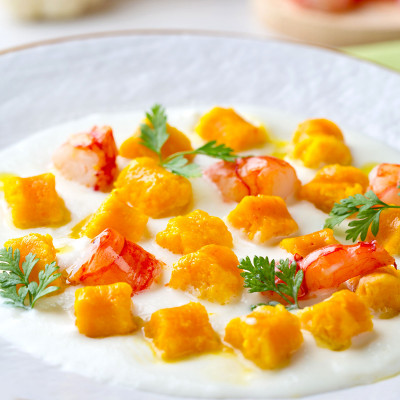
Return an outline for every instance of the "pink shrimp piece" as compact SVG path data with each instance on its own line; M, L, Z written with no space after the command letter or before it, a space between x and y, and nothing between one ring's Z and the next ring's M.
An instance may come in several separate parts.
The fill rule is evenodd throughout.
M381 246L375 241L370 242L362 242L352 245L343 245L339 244L329 245L314 251L297 263L304 272L304 280L307 290L311 292L316 290L323 289L335 288L344 282L359 275L364 275L384 266L395 265L395 259Z
M293 167L287 162L274 157L266 156L261 156L257 157L252 157L240 158L233 162L220 161L207 168L204 173L217 186L225 201L234 201L238 202L244 197L248 195L256 195L261 194L279 196L285 199L296 193L300 186L300 182Z
M323 11L328 12L337 12L346 11L351 9L355 6L364 0L291 0L301 6L309 8Z
M400 183L400 164L394 164L382 163L377 166L370 172L369 176L370 184L367 190L372 190L381 200L389 204L400 205L400 195L399 197L400 190L398 187Z
M115 230L107 228L93 239L87 250L83 254L81 259L67 269L69 284L82 284L91 286L100 285L106 285L119 282L127 282L133 289L132 295L148 288L157 277L161 274L164 264L137 244L127 240Z
M117 172L116 158L118 154L111 127L105 126L101 128L93 127L91 131L87 133L80 133L72 135L67 141L57 149L53 156L53 162L55 166L66 179L72 180L95 190L104 191L108 190L115 179Z

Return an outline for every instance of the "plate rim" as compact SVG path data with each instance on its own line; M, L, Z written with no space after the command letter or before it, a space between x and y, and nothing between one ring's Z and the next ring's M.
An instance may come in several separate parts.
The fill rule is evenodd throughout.
M32 49L62 44L96 39L100 40L106 38L121 38L125 36L149 36L153 35L166 36L185 36L233 39L241 39L265 43L274 42L297 45L322 50L346 57L346 58L377 67L388 72L392 72L400 76L400 70L394 68L366 58L349 53L338 47L314 43L310 43L299 39L278 37L269 37L265 35L241 32L192 29L125 29L121 30L98 31L73 35L62 36L38 41L29 42L25 44L5 48L0 50L0 57L5 55L17 53Z

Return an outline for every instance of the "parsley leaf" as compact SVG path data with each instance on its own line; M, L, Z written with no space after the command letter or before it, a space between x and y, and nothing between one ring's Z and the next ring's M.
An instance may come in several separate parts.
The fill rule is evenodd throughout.
M146 124L142 124L140 127L141 135L140 134L141 144L142 144L151 150L157 153L161 160L161 149L167 140L169 136L167 132L167 116L164 108L160 105L156 104L151 109L151 111L146 113L146 116L152 127Z
M39 282L29 282L29 277L32 270L39 260L36 256L30 253L26 256L24 261L21 266L22 271L19 266L20 258L20 252L17 248L14 252L11 247L7 249L5 248L0 249L0 296L7 299L6 303L18 307L28 309L32 309L38 299L61 288L54 286L48 286L56 279L62 275L56 272L59 268L54 262L45 266L44 270L40 271L39 276Z
M165 159L162 158L161 151L162 147L170 136L167 132L167 118L164 107L156 104L151 108L151 112L146 113L147 118L153 127L143 123L140 128L141 132L140 138L142 144L157 154L160 160L161 166L175 174L189 178L200 177L202 174L199 165L189 163L185 156L199 154L232 162L237 158L232 149L222 144L217 145L216 141L211 141L194 150L174 153Z
M202 177L202 173L200 167L196 164L189 164L187 159L182 155L172 158L165 160L167 161L162 162L162 166L172 172L178 175L184 176L186 178Z
M275 260L269 261L268 257L261 257L255 256L252 262L248 256L240 261L239 268L244 271L240 274L244 279L244 287L248 288L250 293L257 292L272 291L276 293L286 302L290 304L287 308L292 309L299 308L298 303L298 293L304 277L304 273L300 268L297 272L297 263L288 259L276 261ZM269 305L276 305L276 302L270 302Z
M231 162L235 161L237 157L234 153L232 149L228 147L223 144L217 145L215 140L208 142L204 145L193 151L192 154L201 154Z
M394 208L400 208L400 206L389 205L379 199L373 191L368 191L365 195L357 194L341 200L340 202L335 204L330 213L328 218L325 222L324 228L332 228L342 223L347 218L353 215L357 214L356 219L349 223L349 229L345 230L347 240L357 241L359 237L363 242L366 238L370 227L373 235L376 236L379 230L379 223L381 212L387 209Z

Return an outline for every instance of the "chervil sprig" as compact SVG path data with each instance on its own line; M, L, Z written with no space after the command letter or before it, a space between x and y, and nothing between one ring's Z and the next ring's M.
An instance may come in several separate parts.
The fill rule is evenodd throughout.
M161 149L167 140L169 136L167 132L167 116L164 109L161 105L155 104L151 109L151 111L146 113L146 116L152 127L146 124L142 124L140 127L141 135L140 137L143 145L158 154L161 161Z
M379 199L373 191L368 191L365 195L357 194L342 200L338 203L336 203L330 213L330 217L326 221L324 227L333 229L332 228L341 224L344 220L353 215L357 214L356 219L349 223L349 229L345 230L347 240L357 241L359 237L363 242L366 238L370 227L371 228L371 232L375 237L378 233L379 229L379 223L381 212L387 209L396 208L400 208L400 206L389 205Z
M192 163L190 164L187 159L183 156L179 156L174 158L169 158L161 162L161 165L168 170L177 175L185 176L183 177L187 178L193 178L202 176L201 168L196 164Z
M238 156L235 155L232 149L228 147L223 144L217 145L217 142L214 140L208 142L204 145L198 148L191 152L186 153L189 154L200 154L230 162L235 161Z
M33 268L39 260L34 254L28 254L22 264L22 271L19 266L20 258L20 253L17 248L14 252L11 247L7 249L5 248L0 249L0 296L7 299L6 303L18 307L28 309L32 309L38 299L61 288L54 286L48 286L62 274L56 272L59 268L55 262L46 265L44 270L39 272L39 282L29 281L29 277Z
M207 142L206 144L194 150L188 151L178 152L169 156L165 159L162 158L161 149L169 136L167 132L167 117L164 108L160 105L156 105L151 108L151 112L146 113L147 118L153 127L143 124L141 126L141 143L148 148L155 152L158 156L160 160L160 164L165 168L174 173L188 178L192 178L201 176L201 170L199 166L195 164L190 164L185 156L200 154L228 161L233 161L237 158L232 149L222 144L218 144L214 141Z
M202 175L200 167L196 164L189 164L187 158L184 157L187 155L201 154L227 161L233 161L238 157L233 154L232 149L222 144L218 145L217 146L216 141L211 141L195 150L176 153L171 155L161 162L161 165L165 168L176 174L184 176L188 178L193 177L198 177Z
M244 279L244 287L248 288L250 293L257 292L272 291L278 294L285 302L290 304L287 308L292 309L299 308L298 303L298 293L304 277L304 273L301 269L297 270L297 263L288 259L276 261L275 260L269 261L268 257L262 257L254 256L253 263L249 257L241 260L239 267L244 271L240 274ZM276 305L276 302L270 302L271 305Z

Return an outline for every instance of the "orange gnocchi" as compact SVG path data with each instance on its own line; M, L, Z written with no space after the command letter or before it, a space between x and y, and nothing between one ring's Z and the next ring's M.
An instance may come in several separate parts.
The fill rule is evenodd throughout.
M11 247L14 252L17 248L20 253L20 268L25 259L28 254L34 254L39 259L33 268L28 279L31 283L33 281L38 282L39 278L39 273L45 269L46 265L56 261L56 250L53 244L53 238L49 235L36 234L35 232L19 238L10 239L4 243L4 247L7 248ZM62 288L65 286L65 280L62 276L52 281L52 285Z
M54 174L49 173L25 178L19 177L10 177L5 180L4 185L4 193L6 202L10 208L13 222L16 227L22 229L34 228L47 226L54 227L60 226L66 224L70 219L70 213L63 200L56 191Z
M382 318L390 318L396 315L400 312L400 272L390 265L379 269L369 274L362 276L359 281L355 292L365 304Z
M132 160L130 164L122 170L115 183L115 187L119 190L119 194L124 201L129 203L145 214L153 218L158 218L179 213L186 209L192 200L192 188L189 180L181 176L176 175L159 166L157 162L151 158L145 157Z
M201 299L222 304L225 304L230 302L241 294L243 287L243 279L238 268L239 262L233 251L226 247L217 245L206 245L196 252L183 256L174 265L169 284L171 288L185 290Z
M241 351L246 358L252 361L258 366L263 369L275 369L285 366L289 361L291 355L300 348L303 342L303 337L300 328L300 323L297 317L286 310L281 304L275 307L269 306L260 306L247 316L231 320L226 327L225 334L225 341Z
M369 231L366 239L369 241L376 239L378 243L382 245L391 255L400 255L400 209L387 209L382 211L380 216L379 223L379 230L376 236L375 236Z
M80 333L93 338L127 334L132 332L137 329L131 309L132 308L131 299L132 289L128 283L121 282L113 284L98 286L91 286L77 289L75 293L75 305L76 325Z
M232 236L225 224L220 218L212 216L201 210L196 210L186 215L175 217L169 221L165 230L158 233L156 237L156 242L162 247L166 248L176 254L187 254L198 250L202 247L209 244L213 244L230 247L234 246Z
M344 142L343 134L337 125L326 119L311 119L300 124L294 134L292 142L294 147L292 155L294 159L300 159L306 167L312 168L316 168L326 164L336 164L347 165L351 163L352 157L349 149Z
M255 239L260 242L264 242L273 238L288 236L294 233L298 230L298 226L290 214L283 199L276 196L271 196L259 195L257 196L246 196L228 216L228 222L234 227L243 231L251 240Z
M141 211L132 206L131 204L122 200L120 195L118 189L114 189L101 205L97 211L92 215L80 234L92 239L108 228L112 228L132 242L137 242L143 236L148 220L148 216Z
M337 164L327 166L318 171L313 180L302 187L300 191L299 197L312 203L318 208L327 213L330 212L334 204L347 197L365 193L368 185L368 178L360 169L350 166L342 166Z
M352 292L347 290L343 290L334 293L329 299L306 308L300 312L301 327L312 333L318 345L335 351L344 350L351 346L351 339L355 336L372 330L373 326L370 313L368 308L360 298Z
M303 257L307 256L310 253L322 247L332 244L338 244L339 242L334 238L332 229L324 229L322 230L298 237L290 238L283 239L280 243L280 247L292 254L297 254Z
M151 339L152 343L160 353L161 357L167 361L175 360L191 356L209 352L215 352L221 349L221 342L219 337L210 324L207 312L204 306L198 303L191 302L183 306L163 309L161 309L153 313L150 320L145 326L144 331L147 338Z
M267 134L264 128L255 126L244 119L231 108L215 107L206 114L202 116L196 128L196 132L204 139L208 141L214 140L231 148L235 151L241 151L264 144L267 140Z

